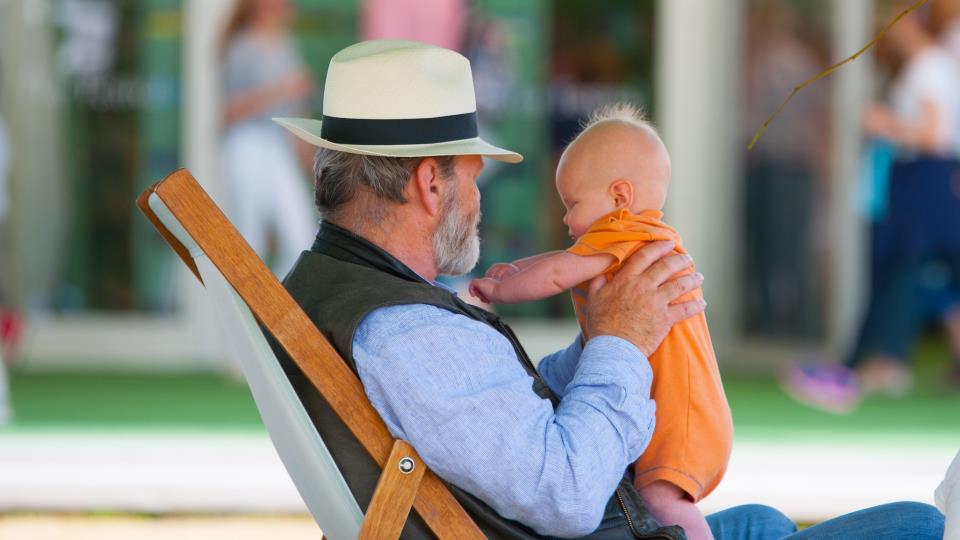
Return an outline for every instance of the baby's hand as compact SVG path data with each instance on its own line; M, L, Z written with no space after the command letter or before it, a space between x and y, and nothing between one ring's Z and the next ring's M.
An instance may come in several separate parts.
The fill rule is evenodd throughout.
M472 280L469 286L469 293L476 298L480 299L483 303L492 303L496 302L496 297L495 292L499 281L489 277L477 279Z
M484 276L486 278L491 278L495 280L502 280L520 271L520 268L511 263L498 263L491 266L486 272Z

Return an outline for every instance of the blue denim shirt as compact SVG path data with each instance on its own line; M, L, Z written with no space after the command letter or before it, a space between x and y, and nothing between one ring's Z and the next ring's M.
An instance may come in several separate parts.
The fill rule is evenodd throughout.
M429 305L415 304L380 308L368 314L359 326L352 343L355 362L368 397L394 436L413 444L425 463L441 477L482 499L503 517L522 522L541 534L566 537L586 535L598 527L606 504L626 469L645 449L654 430L655 404L649 397L652 374L647 358L629 342L613 336L596 336L581 349L579 337L572 345L543 359L537 367L549 388L562 400L556 410L532 391L532 380L521 366L509 341L494 329L470 318Z

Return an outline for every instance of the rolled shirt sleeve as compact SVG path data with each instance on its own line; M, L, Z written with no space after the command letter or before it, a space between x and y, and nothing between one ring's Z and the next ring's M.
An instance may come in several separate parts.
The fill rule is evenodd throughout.
M655 406L650 397L651 371L646 358L628 341L605 335L590 340L581 352L577 344L546 359L549 386L562 385L562 400L556 410L532 391L532 380L519 363L509 341L489 326L432 306L418 304L381 308L367 315L354 337L354 358L367 394L394 436L412 444L424 460L439 476L482 499L503 517L526 524L541 534L566 537L589 534L599 525L606 504L628 466L645 450L654 429Z

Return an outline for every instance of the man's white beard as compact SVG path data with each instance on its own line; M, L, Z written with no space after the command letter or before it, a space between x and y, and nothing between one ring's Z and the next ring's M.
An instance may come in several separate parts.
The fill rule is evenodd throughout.
M480 219L479 211L470 216L462 216L460 200L454 190L448 190L449 198L445 197L441 204L441 218L433 237L435 263L440 274L455 276L465 274L472 270L478 261L480 250L480 242L477 229Z

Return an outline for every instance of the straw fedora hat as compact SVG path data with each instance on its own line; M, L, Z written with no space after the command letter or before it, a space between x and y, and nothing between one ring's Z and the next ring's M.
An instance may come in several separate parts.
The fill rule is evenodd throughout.
M479 137L473 80L469 60L454 51L414 41L388 40L373 40L358 43L340 51L330 60L324 91L322 120L303 118L273 118L276 122L307 142L316 146L349 153L397 157L415 157L449 155L481 155L512 163L523 161L520 154L494 146Z

